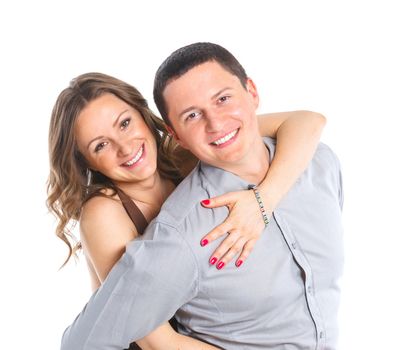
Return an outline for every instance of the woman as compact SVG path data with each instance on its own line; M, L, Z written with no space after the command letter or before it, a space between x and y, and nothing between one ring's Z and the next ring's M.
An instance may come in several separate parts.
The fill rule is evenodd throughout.
M126 243L142 233L145 225L157 215L162 204L175 187L197 162L192 156L175 145L165 128L163 122L150 111L145 100L135 88L117 79L98 73L89 73L77 77L59 96L52 113L49 142L51 170L48 188L48 206L59 219L57 234L69 247L69 258L81 245L72 246L72 236L67 227L69 223L80 221L81 243L88 263L93 289L98 288L110 270L123 253ZM269 214L303 170L313 153L325 121L323 117L312 113L295 112L268 116L259 119L262 135L278 138L277 152L270 169L260 188ZM211 256L218 259L217 267L222 268L236 254L242 251L236 262L237 267L244 261L263 228L264 224L252 191L242 191L211 199L208 207L228 204L231 214L225 222L202 239L203 246L225 233L231 232ZM214 349L214 347L176 333L167 323L136 343L144 349L180 348L185 349ZM294 144L301 146L294 150Z

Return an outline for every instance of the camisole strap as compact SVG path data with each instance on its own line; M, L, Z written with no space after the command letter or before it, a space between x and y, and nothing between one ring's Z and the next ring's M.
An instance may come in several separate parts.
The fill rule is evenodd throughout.
M123 191L120 188L116 187L116 191L122 203L130 218L133 222L136 227L137 231L141 236L148 225L148 223L146 219L143 214L131 198Z

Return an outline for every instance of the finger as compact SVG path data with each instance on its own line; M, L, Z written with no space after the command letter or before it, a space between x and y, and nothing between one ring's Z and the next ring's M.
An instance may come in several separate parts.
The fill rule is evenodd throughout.
M248 241L247 242L242 249L242 252L239 257L236 261L235 265L237 266L235 267L240 267L246 260L248 256L249 256L257 241L257 239L252 239Z
M227 264L242 250L244 245L245 245L246 241L245 239L241 237L237 240L219 260L217 264L217 269L221 269Z
M230 231L230 227L233 226L229 223L231 222L225 222L216 227L203 237L200 242L201 246L204 246L214 241L220 237L226 234Z
M240 234L236 231L232 231L232 232L228 234L228 237L224 239L211 256L210 259L210 264L214 264L221 259L238 240L240 238Z
M205 199L201 201L201 203L204 207L209 208L214 208L224 206L226 206L231 203L233 204L235 201L233 192L232 192L221 195L222 196L213 197L209 199Z

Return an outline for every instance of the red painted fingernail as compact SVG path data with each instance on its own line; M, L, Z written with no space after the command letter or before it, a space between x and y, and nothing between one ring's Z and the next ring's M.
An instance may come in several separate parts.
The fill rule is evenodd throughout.
M203 201L202 199L201 204L205 205L209 205L210 204L210 200L208 199L204 200Z
M236 263L236 267L240 267L242 265L243 261L242 260L238 260Z
M221 261L221 263L220 261L217 265L217 269L219 270L223 268L225 264Z
M202 247L206 245L207 245L208 241L209 240L205 239L203 240L202 240L200 244L201 244Z
M216 257L213 257L212 259L211 257L210 264L213 265L217 262L218 259Z

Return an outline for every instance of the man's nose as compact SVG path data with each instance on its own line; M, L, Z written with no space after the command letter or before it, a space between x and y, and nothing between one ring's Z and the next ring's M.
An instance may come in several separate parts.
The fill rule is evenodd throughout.
M225 119L224 116L217 112L213 111L210 111L206 112L206 131L209 132L218 132L222 130L223 128L224 123Z

